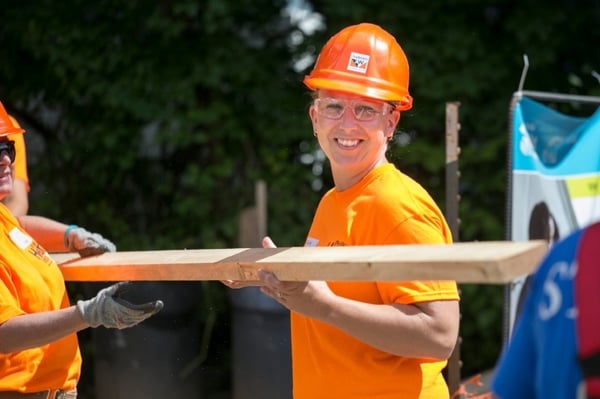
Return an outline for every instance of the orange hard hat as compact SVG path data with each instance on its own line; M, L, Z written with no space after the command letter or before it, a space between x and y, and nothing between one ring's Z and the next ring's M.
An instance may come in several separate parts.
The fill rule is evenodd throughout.
M409 78L409 65L405 53L393 36L379 26L367 22L346 27L329 39L323 48L318 57L312 72L304 78L304 84L312 90L323 89L342 91L394 103L397 110L409 110L412 106L412 98L408 92Z
M13 134L17 134L24 133L24 129L20 128L18 124L13 123L13 122L7 113L2 103L0 101L0 137L9 135Z

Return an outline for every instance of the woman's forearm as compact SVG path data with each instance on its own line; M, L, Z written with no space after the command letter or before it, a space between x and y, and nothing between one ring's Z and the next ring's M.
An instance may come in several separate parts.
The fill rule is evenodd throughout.
M89 327L89 326L83 319L75 306L71 306L64 309L16 316L0 325L0 353L6 354L36 347L42 346Z

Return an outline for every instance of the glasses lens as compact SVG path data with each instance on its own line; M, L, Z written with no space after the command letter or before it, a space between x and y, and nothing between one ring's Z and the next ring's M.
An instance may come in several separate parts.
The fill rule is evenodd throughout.
M319 114L327 118L332 119L339 119L343 115L346 105L344 102L333 98L320 98L315 101Z
M366 102L357 102L351 106L356 119L362 121L370 121L383 114L383 104L370 103Z
M8 141L4 141L0 142L0 155L1 155L5 152L6 152L10 159L12 164L14 162L16 153L15 154L15 150L14 141L10 140L6 140Z
M356 120L361 121L372 121L380 115L384 114L387 104L383 103L372 102L364 100L358 100L346 101L333 98L320 98L315 101L319 114L329 119L340 119L343 115L347 107L350 107Z

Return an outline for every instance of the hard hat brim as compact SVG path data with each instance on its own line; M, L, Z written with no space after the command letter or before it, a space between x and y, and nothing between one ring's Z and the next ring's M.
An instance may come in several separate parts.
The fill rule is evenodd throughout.
M20 128L13 128L11 129L7 129L0 132L0 137L9 136L9 135L18 134L22 134L26 131L24 129Z
M373 99L394 103L396 104L396 110L400 110L402 111L412 109L412 97L409 95L399 98L396 92L374 87L365 86L364 83L355 83L347 81L341 81L337 79L317 78L313 78L306 76L303 83L310 89L314 91L319 89L332 90L353 94Z

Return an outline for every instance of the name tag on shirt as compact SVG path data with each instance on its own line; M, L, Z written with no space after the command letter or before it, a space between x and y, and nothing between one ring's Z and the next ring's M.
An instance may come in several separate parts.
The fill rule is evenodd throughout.
M9 235L11 239L20 249L24 249L31 245L33 239L29 236L25 234L20 230L15 227L10 231Z

